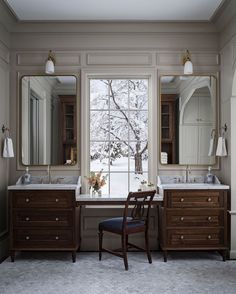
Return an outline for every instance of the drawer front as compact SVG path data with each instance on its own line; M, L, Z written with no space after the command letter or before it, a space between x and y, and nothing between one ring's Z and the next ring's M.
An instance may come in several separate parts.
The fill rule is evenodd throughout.
M72 246L73 244L73 237L72 230L37 230L29 229L25 228L27 229L16 229L13 233L13 247L18 248L33 248L37 249L43 248L41 249L48 248L59 248L63 247Z
M167 231L167 243L169 247L173 246L173 248L189 248L193 247L195 248L197 247L202 248L206 247L207 248L220 246L224 246L224 238L223 229L205 229L207 230L201 229L181 229L176 229L170 230L172 229L168 230Z
M30 191L20 191L12 192L12 204L14 208L24 208L28 207L47 208L70 208L74 206L75 206L75 192L73 191L66 191L56 190L52 191L46 190L32 190Z
M224 210L210 209L199 210L195 209L167 209L166 216L167 214L166 224L170 227L215 227L224 226Z
M55 211L39 210L34 211L30 210L14 210L13 213L13 223L14 227L21 227L19 226L26 227L69 227L73 225L73 217L74 213L73 210L65 210L67 211L59 210Z
M198 191L197 190L191 191L184 190L181 190L177 191L167 192L167 207L172 208L215 208L224 207L224 194L219 191L206 191L202 190Z

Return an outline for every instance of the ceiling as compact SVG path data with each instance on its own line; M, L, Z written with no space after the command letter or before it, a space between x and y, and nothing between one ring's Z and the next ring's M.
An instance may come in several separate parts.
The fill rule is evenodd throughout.
M5 1L19 21L209 21L224 1L225 0L19 0L5 0Z

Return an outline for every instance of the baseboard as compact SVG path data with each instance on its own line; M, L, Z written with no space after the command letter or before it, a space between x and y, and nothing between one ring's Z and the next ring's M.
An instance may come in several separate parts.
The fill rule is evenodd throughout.
M230 259L236 259L236 251L230 251Z

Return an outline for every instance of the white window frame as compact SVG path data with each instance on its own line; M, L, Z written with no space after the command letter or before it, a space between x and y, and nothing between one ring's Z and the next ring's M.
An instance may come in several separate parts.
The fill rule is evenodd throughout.
M81 150L81 169L82 189L82 193L89 193L89 189L87 181L85 177L89 175L90 171L90 79L148 79L149 90L148 111L148 180L156 185L157 163L158 146L157 145L158 132L157 123L158 116L157 81L157 75L155 70L144 68L137 68L133 69L129 68L109 69L105 68L99 69L82 70L81 75Z

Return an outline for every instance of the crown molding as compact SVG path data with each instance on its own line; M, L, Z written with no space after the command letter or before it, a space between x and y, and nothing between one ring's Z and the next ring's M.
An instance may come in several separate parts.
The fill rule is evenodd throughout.
M219 32L222 32L230 22L235 15L236 17L236 1L234 0L225 0L218 10L217 11L213 16L211 20L211 21L216 27Z

